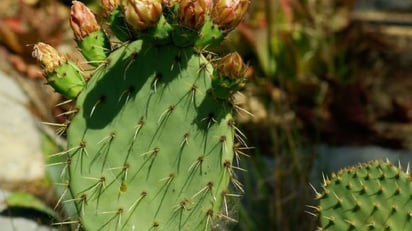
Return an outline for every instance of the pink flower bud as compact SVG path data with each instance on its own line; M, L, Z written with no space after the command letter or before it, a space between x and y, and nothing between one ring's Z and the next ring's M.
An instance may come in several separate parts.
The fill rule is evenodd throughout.
M211 9L212 5L212 0L181 0L180 2L180 6L178 12L178 18L180 25L196 30L201 28L204 25L206 17L209 13Z
M97 22L97 21L94 15L89 8L82 3L78 1L73 1L73 4L71 8L70 19L70 24L74 34L76 40L79 41L91 33L97 31L101 29Z
M229 31L235 28L240 22L247 11L250 1L248 0L214 0L214 6L211 13L211 17L214 23L218 25L222 30Z
M60 55L59 54L56 49L49 45L41 42L40 42L35 45L34 44L34 49L32 53L32 56L41 62L44 67L44 69L46 73L50 73L54 71L57 67L67 62L66 58Z
M125 17L127 22L133 27L139 30L142 30L153 27L157 24L162 14L162 9L161 0L127 0L125 7Z
M245 73L247 69L247 67L242 58L237 52L233 52L228 54L222 58L221 58L217 64L217 68L219 76L228 78L233 80L242 79L245 77Z

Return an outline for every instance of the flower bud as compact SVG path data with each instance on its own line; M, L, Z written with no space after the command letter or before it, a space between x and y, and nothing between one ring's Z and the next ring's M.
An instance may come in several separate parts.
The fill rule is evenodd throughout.
M78 41L82 40L85 37L93 32L97 31L101 29L97 22L97 21L94 15L88 7L86 6L81 2L77 1L73 1L73 4L71 8L70 19L70 24L72 29L74 33L75 39Z
M242 79L244 78L247 67L240 55L236 52L234 52L228 54L222 58L221 58L217 64L217 69L219 76L228 78L234 80Z
M179 3L179 0L163 0L163 5L167 7L172 8L175 4Z
M57 67L67 62L66 58L60 55L59 54L56 49L49 45L41 42L40 42L35 45L34 44L34 49L32 53L32 56L41 62L44 67L44 69L46 73L50 73L54 71Z
M196 30L201 28L204 25L206 17L210 11L211 9L212 4L212 0L181 0L180 2L180 6L178 12L178 18L180 25Z
M77 97L82 90L84 89L85 85L85 81L76 64L69 61L64 57L58 54L57 50L56 50L51 46L44 43L40 42L34 45L34 49L32 55L42 63L44 70L44 75L47 80L47 83L56 91L62 94L66 97L71 99Z
M120 3L120 0L101 0L101 4L105 13L108 15L110 15L110 13L118 7Z
M125 7L125 17L127 22L133 27L139 30L142 30L156 26L156 25L160 18L162 14L162 9L161 0L127 0Z
M214 76L212 80L213 95L217 98L222 99L227 99L232 96L236 92L240 90L244 85L246 71L247 67L239 54L235 52L227 55L220 59L215 65L215 69Z
M103 8L105 12L111 12L119 6L120 2L120 0L101 0L101 3Z
M240 22L247 11L250 1L248 0L214 0L214 6L211 13L211 17L214 23L218 25L220 29L225 31L229 31L235 28Z

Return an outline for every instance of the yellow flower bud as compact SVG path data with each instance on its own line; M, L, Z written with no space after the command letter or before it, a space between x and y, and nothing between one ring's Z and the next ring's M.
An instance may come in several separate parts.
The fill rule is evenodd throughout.
M57 67L67 62L66 58L60 55L59 54L56 49L49 45L41 42L40 42L33 46L35 47L34 48L32 54L32 56L41 62L44 67L44 69L46 73L50 73L54 71Z
M139 30L142 30L156 26L156 25L160 18L162 14L162 9L161 0L127 0L125 7L125 17L127 22L133 27Z

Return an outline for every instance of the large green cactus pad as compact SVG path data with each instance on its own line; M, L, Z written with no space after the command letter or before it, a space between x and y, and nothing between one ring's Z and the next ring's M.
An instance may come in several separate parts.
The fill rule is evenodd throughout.
M70 189L78 210L82 224L86 230L208 230L219 216L221 207L226 194L232 171L234 129L231 114L232 106L226 102L217 100L210 94L212 66L201 54L194 53L192 48L184 49L171 46L155 46L137 41L119 48L110 54L106 62L99 67L76 102L79 111L72 120L67 133L69 144L68 160L69 166L66 176L70 183Z
M412 230L412 187L409 174L402 171L401 167L395 167L390 162L375 161L374 161L351 168L344 169L333 175L331 179L325 179L324 191L316 196L320 201L320 206L316 208L318 211L321 225L320 230L394 230L398 231L407 230Z

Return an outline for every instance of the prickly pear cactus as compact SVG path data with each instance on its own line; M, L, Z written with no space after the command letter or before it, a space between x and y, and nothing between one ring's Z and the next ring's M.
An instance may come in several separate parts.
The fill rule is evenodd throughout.
M235 194L229 192L230 181L240 189L240 184L234 177L233 159L237 152L234 142L237 130L232 115L235 106L231 101L232 95L242 87L246 66L236 52L220 58L204 51L205 47L223 40L225 35L237 25L248 7L248 1L227 1L187 0L178 1L134 0L122 1L102 0L112 33L117 37L117 46L110 42L107 35L97 23L94 16L86 6L79 2L73 2L70 22L79 48L90 64L96 67L87 83L79 69L73 62L69 62L48 45L40 43L35 46L34 55L45 65L45 75L52 88L68 97L76 99L76 112L67 128L68 150L53 156L66 156L63 179L71 193L77 209L77 219L84 230L210 230L219 218L228 218L226 199Z
M373 161L355 167L344 169L333 175L331 179L324 178L323 193L317 193L317 198L321 204L315 208L321 225L318 230L395 230L399 231L406 230L412 230L412 187L408 170L405 172L399 167L393 166L390 162L377 161Z

